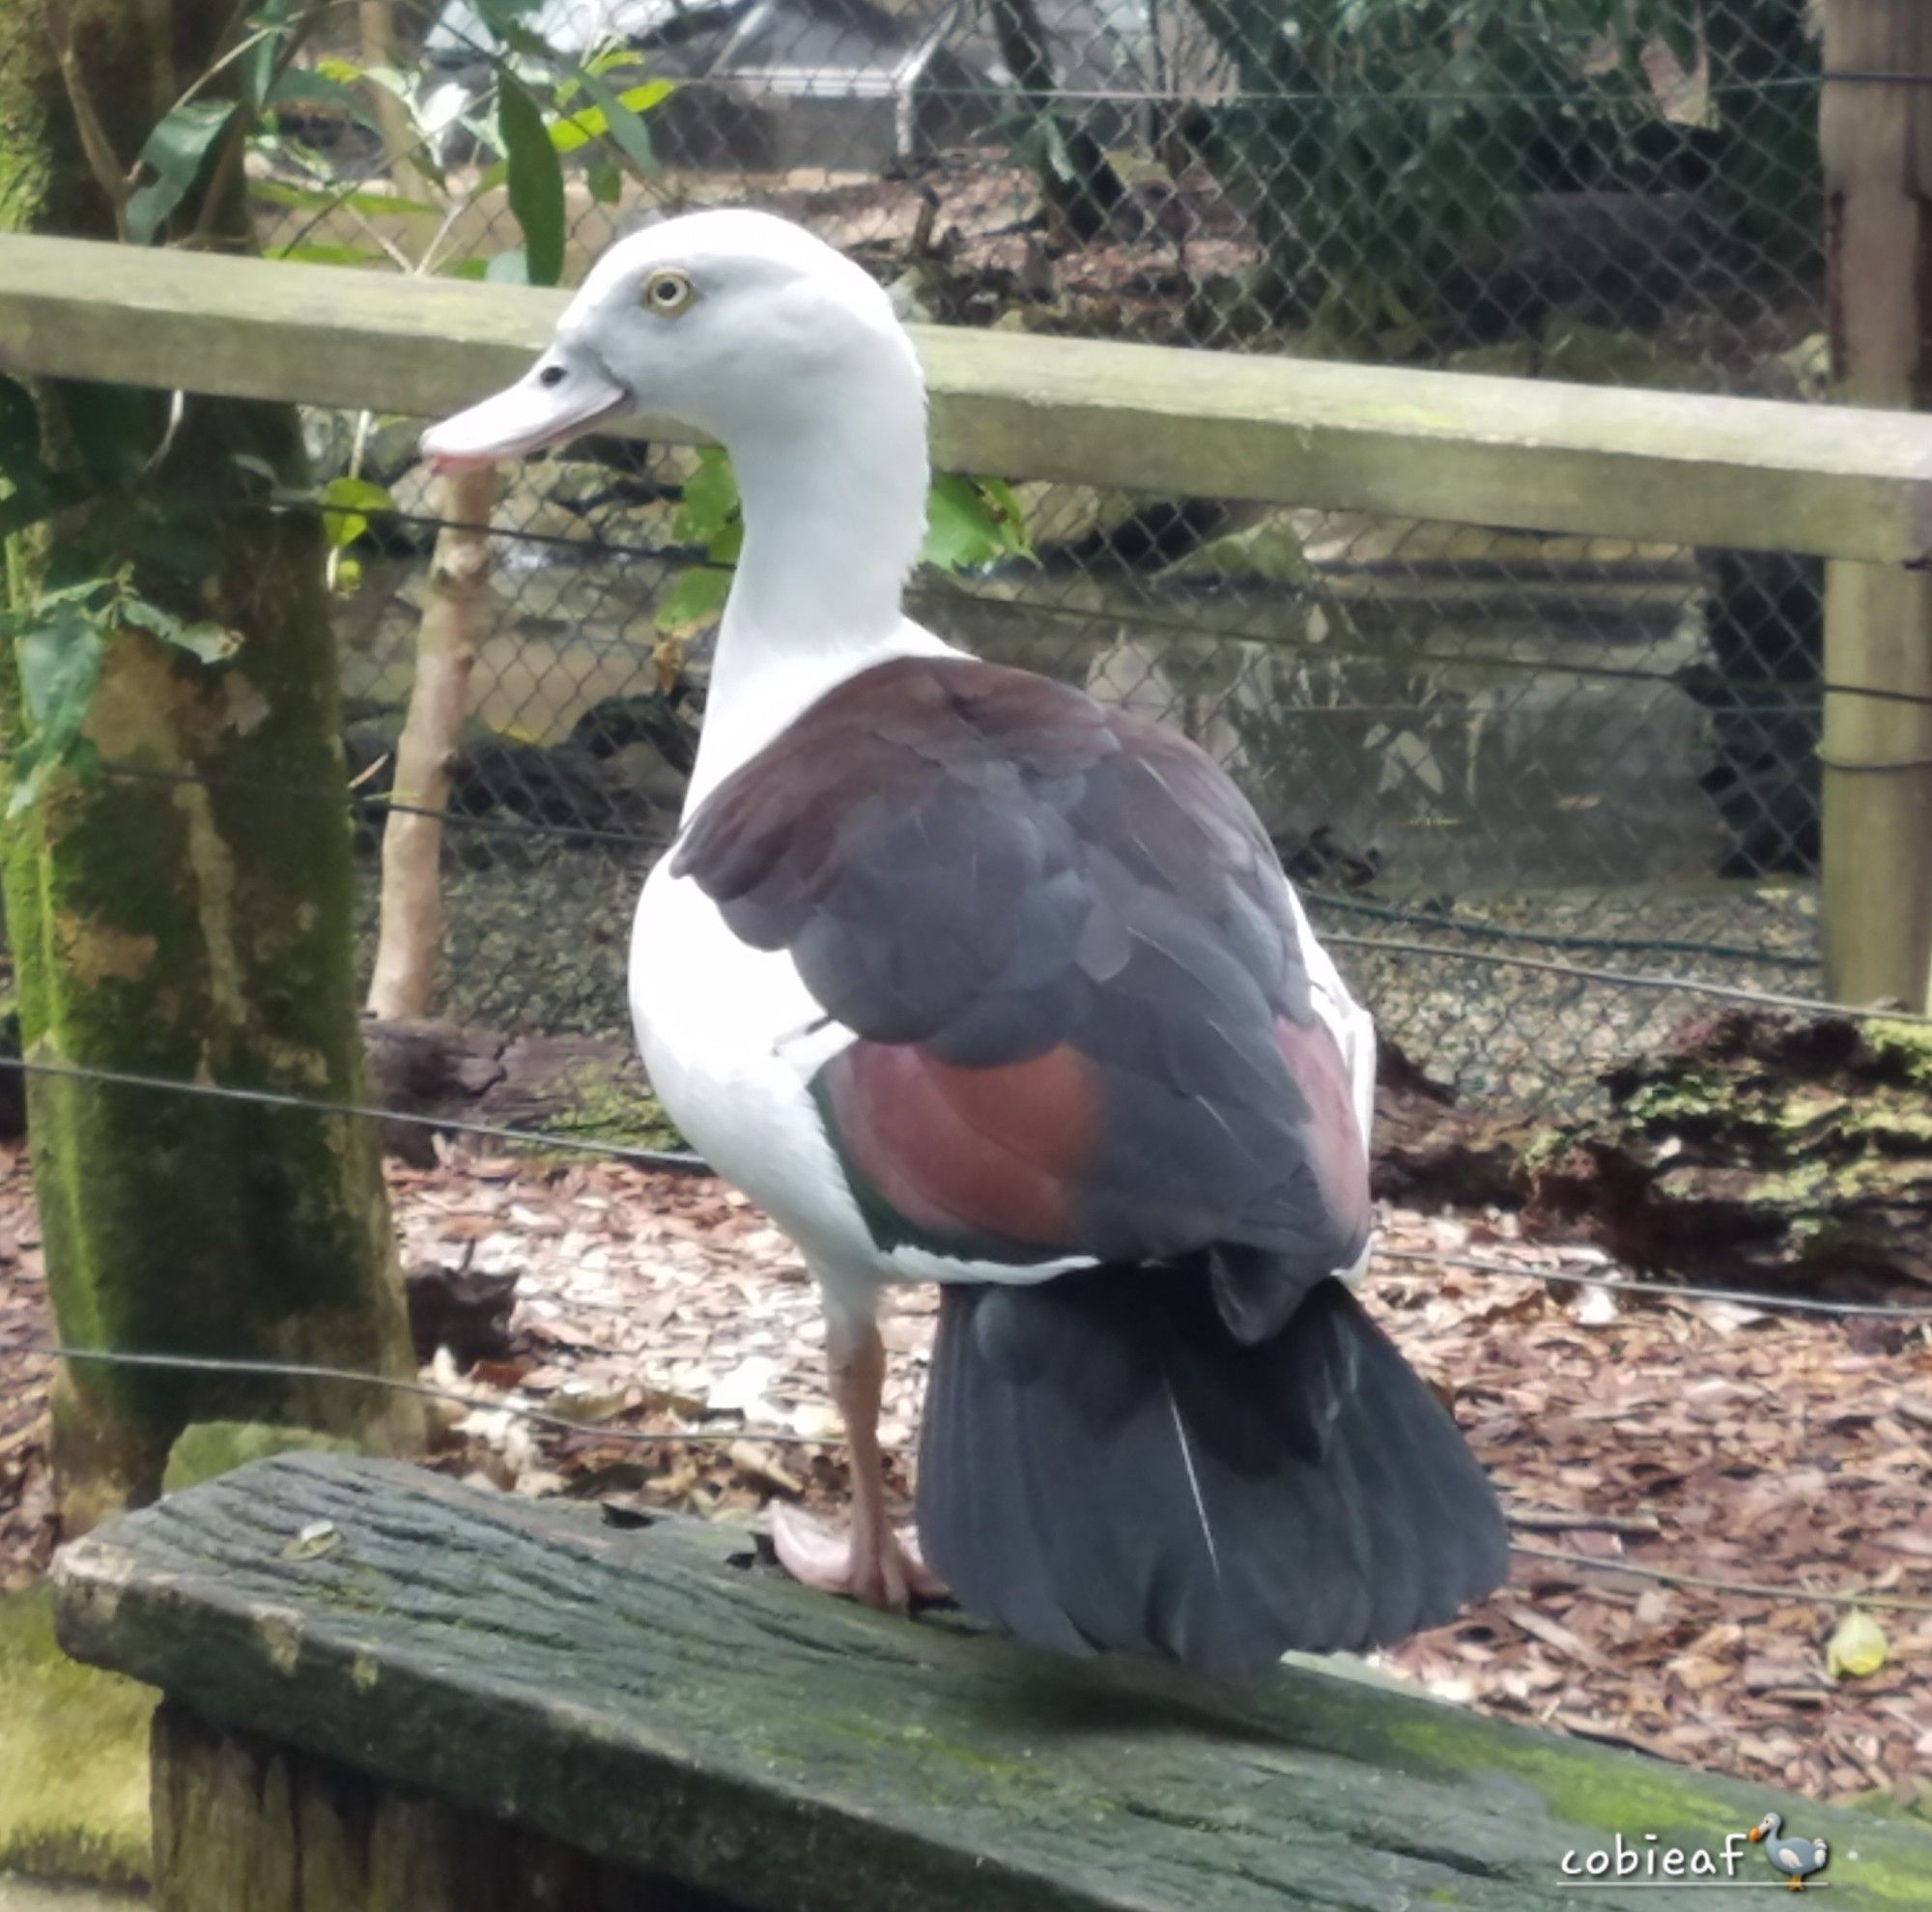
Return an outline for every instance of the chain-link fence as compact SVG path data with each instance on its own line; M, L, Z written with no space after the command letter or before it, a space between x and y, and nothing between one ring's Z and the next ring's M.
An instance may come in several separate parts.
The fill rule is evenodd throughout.
M1627 385L1816 398L1823 371L1818 43L1804 0L1601 6L1597 1L983 0L897 6L864 0L553 0L526 16L538 37L623 80L671 80L645 113L658 163L641 181L614 176L589 147L565 161L573 220L567 276L639 218L711 203L753 203L801 219L888 282L909 319ZM917 612L980 654L1053 672L1178 724L1230 766L1253 796L1327 935L1398 1042L1467 1093L1569 1098L1686 1013L1692 997L1575 972L1674 976L1815 994L1820 581L1814 561L1034 483L1016 491L1033 557L920 581ZM505 473L470 729L447 847L446 1010L465 1018L554 1029L623 1027L622 950L639 877L672 831L703 692L708 632L668 644L680 571L703 558L677 528L691 453L610 445ZM324 474L356 468L390 486L399 510L376 522L341 611L352 763L376 816L408 685L435 510L409 426L313 420ZM449 180L489 165L483 24L460 1L400 30ZM271 245L383 247L420 262L421 217L369 202L268 210ZM507 210L481 193L442 214L439 266L515 246Z

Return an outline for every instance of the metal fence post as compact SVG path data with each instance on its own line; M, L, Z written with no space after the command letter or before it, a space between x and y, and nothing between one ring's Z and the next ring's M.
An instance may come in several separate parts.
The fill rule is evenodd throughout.
M1932 407L1932 10L1920 0L1826 0L1821 133L1827 194L1829 323L1833 398L1858 405L1917 409ZM1828 986L1842 1001L1896 1000L1924 1011L1932 994L1932 703L1835 694L1826 699L1823 731L1823 903ZM1826 574L1826 680L1932 699L1932 573L1833 560Z

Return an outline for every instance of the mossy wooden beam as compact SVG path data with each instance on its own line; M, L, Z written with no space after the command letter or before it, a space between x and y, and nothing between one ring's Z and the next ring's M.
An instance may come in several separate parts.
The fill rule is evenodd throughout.
M932 393L936 460L947 469L1093 483L1163 495L1226 497L1678 543L1797 551L1881 563L1916 562L1932 553L1932 422L1889 414L960 329L917 328ZM0 369L432 415L463 406L524 370L562 307L561 293L164 251L103 251L84 243L29 238L0 240ZM669 439L687 434L643 424L632 429Z
M1541 1735L1364 1682L1298 1669L1242 1687L1211 1684L1146 1664L1065 1661L980 1636L942 1616L901 1621L814 1595L756 1563L749 1534L669 1518L637 1531L603 1526L586 1511L483 1493L388 1462L287 1455L236 1471L91 1535L60 1555L56 1599L61 1640L77 1657L134 1675L229 1734L251 1735L750 1912L1240 1912L1435 1906L1526 1912L1580 1905L1643 1912L1655 1896L1614 1886L1580 1892L1564 1857L1650 1842L1740 1853L1739 1878L1774 1877L1740 1835L1774 1806L1794 1829L1831 1841L1833 1905L1904 1911L1932 1902L1932 1836L1582 1743ZM224 1896L210 1844L190 1842L201 1903L282 1912L298 1901ZM285 1785L239 1788L287 1819ZM363 1912L384 1900L327 1901L327 1912ZM165 1746L156 1798L172 1799ZM237 1865L263 1865L252 1834ZM165 1849L156 1897L170 1905Z

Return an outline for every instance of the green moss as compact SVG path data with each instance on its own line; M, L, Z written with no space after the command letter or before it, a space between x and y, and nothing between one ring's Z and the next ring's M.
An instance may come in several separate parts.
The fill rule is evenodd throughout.
M1916 1024L1880 1019L1864 1023L1862 1031L1864 1042L1874 1056L1901 1072L1907 1081L1919 1089L1932 1090L1932 1030Z
M1523 1169L1533 1174L1553 1166L1562 1159L1574 1145L1576 1138L1571 1130L1561 1127L1554 1126L1536 1129L1523 1142L1519 1154Z
M351 1441L303 1427L245 1421L203 1421L189 1424L176 1441L167 1457L161 1483L163 1494L179 1493L254 1461L292 1451L353 1453L358 1448Z
M1910 1793L1902 1787L1882 1787L1869 1790L1837 1802L1848 1810L1865 1813L1877 1818L1918 1826L1932 1827L1932 1793L1920 1788Z
M546 1126L554 1132L616 1146L654 1150L678 1150L689 1146L655 1096L639 1086L628 1064L587 1062L576 1070L568 1082L564 1108Z
M1684 1841L1720 1841L1725 1834L1743 1832L1768 1804L1782 1803L1771 1795L1757 1796L1738 1783L1634 1755L1604 1755L1553 1737L1534 1735L1462 1716L1434 1717L1418 1709L1389 1723L1390 1746L1423 1759L1439 1777L1468 1779L1503 1774L1531 1789L1558 1822L1609 1836L1653 1833ZM1844 1826L1831 1830L1834 1850L1833 1882L1854 1905L1918 1911L1932 1901L1932 1844L1911 1833L1889 1836L1882 1822L1875 1822L1871 1839L1856 1839L1857 1861L1851 1864ZM1804 1830L1818 1832L1821 1817L1836 1809L1816 1807Z
M1623 1103L1623 1114L1637 1124L1674 1123L1702 1116L1719 1116L1734 1122L1739 1112L1738 1086L1707 1070L1688 1069L1675 1070L1663 1078L1643 1083L1631 1092Z
M43 1586L0 1601L0 1869L122 1885L145 1884L149 1871L148 1728L156 1695L131 1681L78 1665L62 1654L54 1638L50 1590Z

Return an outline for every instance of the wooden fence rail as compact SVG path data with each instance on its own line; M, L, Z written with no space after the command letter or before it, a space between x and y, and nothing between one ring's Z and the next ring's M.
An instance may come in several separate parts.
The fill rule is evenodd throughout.
M1860 411L951 328L914 328L931 389L936 461L947 468L1164 494L1230 498L1664 542L1802 552L1883 563L1915 563L1932 555L1932 420L1889 411ZM565 294L210 256L37 238L0 238L0 370L434 416L466 404L520 373L548 336ZM636 435L688 440L678 428L638 423Z
M1170 497L1204 496L1699 546L1800 552L1834 561L1828 654L1841 678L1877 692L1924 689L1925 659L1875 639L1874 616L1898 594L1888 583L1932 563L1932 418L1907 412L1667 393L924 327L914 330L932 394L935 459L941 468L1099 485ZM38 238L0 238L0 372L97 380L429 416L456 409L517 375L549 334L564 294L440 280ZM1826 727L1861 752L1860 776L1839 778L1832 818L1836 866L1827 870L1829 961L1861 1001L1890 997L1922 1009L1931 985L1918 927L1932 920L1932 858L1866 860L1861 842L1898 842L1897 793L1864 740L1921 728L1874 717L1913 706L1867 697L1829 699ZM672 441L691 434L646 421L629 430ZM1861 805L1885 828L1861 831Z

